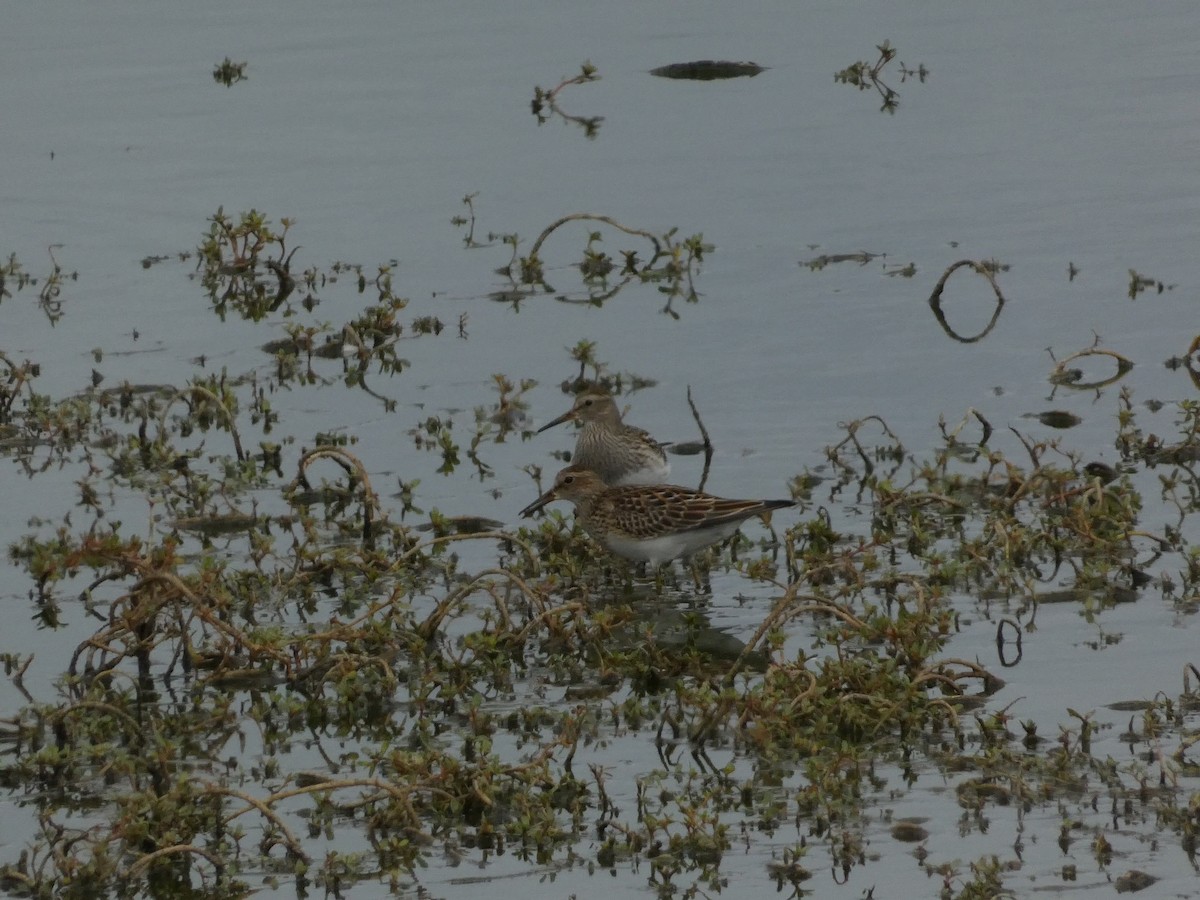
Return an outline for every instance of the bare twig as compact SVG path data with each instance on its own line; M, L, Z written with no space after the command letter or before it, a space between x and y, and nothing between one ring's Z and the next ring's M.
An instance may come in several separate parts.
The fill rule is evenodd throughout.
M962 343L974 343L986 336L994 327L1005 303L1005 299L990 268L979 262L964 259L953 264L945 271L936 284L929 298L928 302L935 315L936 319L948 336ZM988 281L996 298L996 305L991 318L982 331L973 336L964 336L957 333L949 324L942 309L941 300L943 291L950 275L963 266L969 267Z
M697 489L703 491L706 483L714 453L713 446L708 432L693 400L690 384L687 388L687 401L702 436L705 460L700 481Z

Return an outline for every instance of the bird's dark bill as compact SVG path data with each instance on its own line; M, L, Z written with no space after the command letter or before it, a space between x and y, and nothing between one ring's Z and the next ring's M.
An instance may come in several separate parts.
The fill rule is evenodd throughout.
M556 498L555 489L552 488L543 494L536 500L520 512L520 517L528 517L540 510Z
M572 409L547 423L538 429L536 433L541 433L560 424L575 418L575 410Z

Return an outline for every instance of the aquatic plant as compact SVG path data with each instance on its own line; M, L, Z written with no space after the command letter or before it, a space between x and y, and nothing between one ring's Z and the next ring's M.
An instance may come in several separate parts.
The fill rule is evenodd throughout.
M879 111L894 114L899 104L899 94L882 80L882 72L896 56L898 51L886 40L878 46L879 56L873 63L868 61L856 61L846 68L835 73L835 81L856 86L861 91L874 87L883 100ZM923 84L929 73L928 69L921 63L915 70L907 67L901 61L900 68L902 83L912 77Z
M724 888L734 855L753 851L765 877L799 897L818 870L873 877L876 840L904 840L945 897L1003 896L1022 864L1020 842L964 861L953 842L891 818L891 806L931 774L962 814L955 828L965 836L1005 825L1022 836L1052 818L1046 843L1081 847L1075 863L1110 873L1129 840L1156 840L1194 856L1199 788L1189 757L1200 673L1181 662L1183 680L1131 705L1127 741L1142 750L1118 760L1094 748L1102 725L1090 711L1065 709L1056 735L989 700L1033 637L1046 604L1069 604L1100 648L1121 638L1104 624L1114 604L1156 599L1189 616L1200 598L1200 554L1189 542L1199 504L1200 403L1178 402L1171 431L1148 432L1128 387L1119 394L1111 466L1055 441L994 427L978 410L929 431L928 450L913 451L881 415L849 420L818 471L797 473L790 483L801 510L653 578L608 557L560 512L526 529L428 510L418 480L404 473L390 498L347 433L299 434L270 397L280 387L386 391L409 376L396 342L454 333L429 315L413 315L391 286L392 264L313 266L297 277L284 238L261 214L217 214L199 257L203 295L233 328L271 319L291 325L268 367L241 373L198 368L177 385L95 385L66 398L39 392L37 361L16 362L0 346L0 453L28 477L71 486L66 508L42 510L9 549L41 626L81 633L49 682L27 686L28 652L5 647L4 672L25 701L3 719L3 779L34 829L6 851L0 885L21 896L232 896L274 885L340 895L360 884L414 892L439 861L509 856L531 871L640 872L658 897ZM470 411L423 410L407 419L411 440L445 470L489 478L488 446L524 435L531 380L497 373ZM628 392L652 380L614 367L585 339L566 350L562 387L586 380ZM973 622L995 630L998 665L956 657L950 642ZM313 319L326 293L342 288L365 301L345 322ZM715 589L746 605L747 633L732 634L712 615ZM6 284L33 286L10 257ZM1133 886L1155 876L1132 869L1112 876ZM1143 522L1149 502L1169 515Z
M539 126L544 124L554 115L569 123L577 125L583 129L586 137L591 140L596 138L604 116L584 117L568 114L558 104L559 95L567 86L580 85L599 80L601 76L597 72L597 67L586 61L581 67L580 75L562 79L558 85L550 89L535 87L534 96L531 102L531 111L535 117Z
M223 61L215 66L212 73L214 81L227 87L231 87L235 84L248 79L245 70L249 62L245 61L235 63L227 56Z

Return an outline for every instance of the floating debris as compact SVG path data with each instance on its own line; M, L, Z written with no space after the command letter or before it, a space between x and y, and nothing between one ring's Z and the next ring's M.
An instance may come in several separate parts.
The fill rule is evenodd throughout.
M1101 484L1108 484L1115 480L1121 473L1111 465L1098 461L1093 461L1088 463L1084 467L1084 472L1090 477L1100 479Z
M667 452L674 455L687 456L699 455L705 452L705 444L701 441L684 442L674 443L663 445Z
M232 692L247 690L264 690L283 683L284 679L276 673L268 670L250 669L243 669L231 671L221 671L211 677L204 680L204 684L208 687Z
M660 77L675 79L696 80L713 80L756 76L767 68L752 62L741 62L706 60L671 64L650 70L650 74Z
M1075 427L1083 421L1081 417L1069 412L1060 410L1052 410L1034 414L1026 414L1026 417L1035 418L1042 424L1052 428L1063 429Z
M920 824L927 820L923 818L907 818L896 821L891 830L891 836L896 840L908 843L916 843L927 840L930 835L929 831Z
M1157 882L1160 878L1138 870L1130 870L1116 879L1115 886L1117 893L1138 892Z
M440 534L447 534L452 533L462 535L477 534L502 529L505 523L500 521L481 516L442 516L433 521L416 525L416 530L423 532L436 532Z
M846 262L856 262L861 266L884 254L872 253L865 251L859 251L854 253L832 254L824 254L806 261L801 261L800 265L804 266L813 271L818 271L831 264Z

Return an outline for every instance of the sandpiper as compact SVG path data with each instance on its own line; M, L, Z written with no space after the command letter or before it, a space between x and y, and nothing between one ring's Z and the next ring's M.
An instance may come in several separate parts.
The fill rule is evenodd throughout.
M578 395L571 409L538 429L539 433L569 420L583 423L571 460L572 464L595 472L606 485L658 484L666 479L671 469L663 447L647 431L623 423L619 409L613 399L605 393L592 390Z
M637 485L609 486L594 472L573 464L559 472L552 487L520 513L526 517L555 500L567 500L574 504L576 517L583 529L609 552L634 561L644 561L656 566L682 556L687 556L733 535L746 519L795 504L793 500L750 500L724 499L682 486L666 485Z

